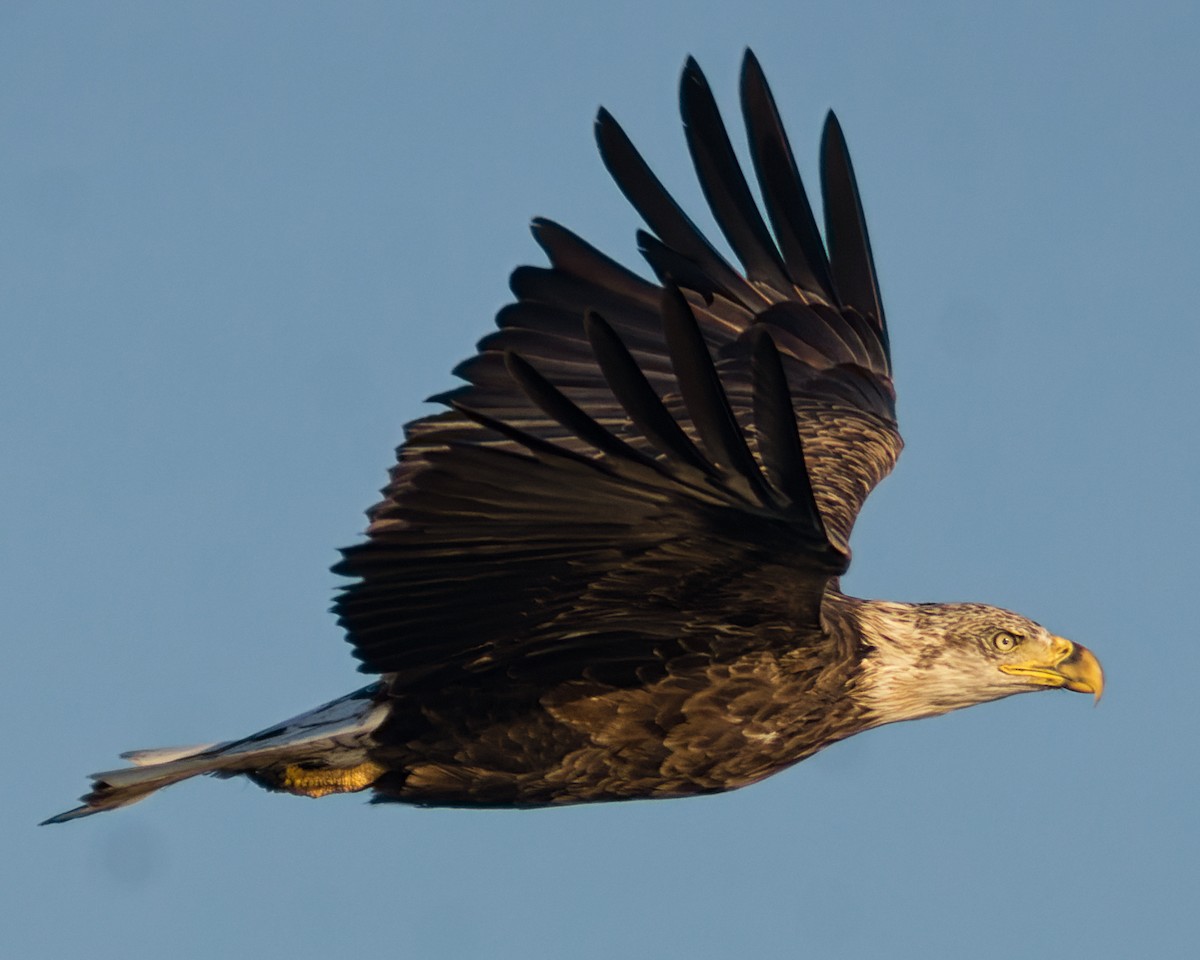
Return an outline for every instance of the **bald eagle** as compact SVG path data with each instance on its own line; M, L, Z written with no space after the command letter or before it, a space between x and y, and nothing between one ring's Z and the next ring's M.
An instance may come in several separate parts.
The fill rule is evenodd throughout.
M133 803L164 786L200 774L247 777L268 789L313 797L371 788L376 802L477 807L529 807L624 799L681 797L729 790L763 779L850 735L887 723L925 717L1023 692L1059 688L1100 695L1104 678L1094 654L1017 614L982 604L917 604L857 599L840 592L853 523L867 495L891 471L900 451L888 333L855 178L838 121L828 115L821 146L823 241L762 70L749 52L741 73L741 106L765 219L739 166L707 81L690 58L682 74L680 99L687 144L711 212L742 267L729 264L677 205L609 113L601 109L594 128L603 162L649 228L636 238L656 281L644 280L549 219L532 224L550 266L517 268L510 283L516 298L456 374L466 383L435 398L448 409L409 424L382 501L371 508L366 541L345 550L334 571L351 578L334 607L371 685L243 740L125 754L134 766L96 774L83 804L46 822L61 822Z

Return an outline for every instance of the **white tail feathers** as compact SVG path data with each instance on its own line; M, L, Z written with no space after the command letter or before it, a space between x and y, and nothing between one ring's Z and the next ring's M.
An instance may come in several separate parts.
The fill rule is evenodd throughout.
M129 751L120 754L121 759L127 760L138 766L145 766L164 763L192 756L212 749L223 744L217 743L208 743L190 746L148 749Z
M48 819L42 823L60 823L131 804L166 786L203 773L229 777L240 773L257 774L270 785L272 771L284 770L295 764L309 764L325 769L356 768L368 761L368 749L375 744L370 735L390 712L386 703L377 699L381 685L375 684L240 740L193 746L131 751L121 755L135 765L92 775L93 790L82 798L84 804Z

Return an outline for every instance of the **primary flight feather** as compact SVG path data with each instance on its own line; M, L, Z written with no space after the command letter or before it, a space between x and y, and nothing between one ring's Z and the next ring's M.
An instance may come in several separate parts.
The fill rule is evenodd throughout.
M600 111L595 132L605 165L649 228L637 242L657 281L643 279L548 219L533 224L550 266L518 268L496 330L456 372L466 384L436 398L448 409L410 424L382 500L370 510L367 541L347 549L335 570L352 579L335 608L364 672L380 675L370 686L242 740L124 755L135 765L95 775L83 804L46 822L60 822L132 803L166 785L199 774L244 775L268 789L313 796L371 788L375 800L434 805L513 807L702 794L743 786L781 770L856 732L1033 690L1057 687L1100 695L1104 677L1093 654L1015 613L981 604L912 604L856 599L839 592L856 514L900 454L888 334L859 193L841 129L830 113L821 144L823 240L766 80L754 56L746 53L740 99L765 220L739 164L705 77L692 59L684 68L680 96L687 143L706 201L741 268L729 264L677 205L609 113Z

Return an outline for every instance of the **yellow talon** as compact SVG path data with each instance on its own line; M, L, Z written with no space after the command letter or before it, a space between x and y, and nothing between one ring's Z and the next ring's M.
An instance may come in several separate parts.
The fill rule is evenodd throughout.
M295 764L285 767L277 785L278 789L298 795L317 798L334 793L359 791L369 786L385 772L386 768L368 760L354 767L342 768L321 768L311 769Z

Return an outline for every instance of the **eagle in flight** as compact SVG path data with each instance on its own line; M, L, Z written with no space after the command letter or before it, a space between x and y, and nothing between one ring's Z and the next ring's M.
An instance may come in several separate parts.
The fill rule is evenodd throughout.
M594 128L603 162L649 229L636 238L656 281L636 275L553 221L536 219L532 230L550 266L517 268L496 328L455 372L466 383L435 398L448 409L409 424L382 501L371 509L366 541L346 549L335 571L352 579L334 608L363 670L378 679L352 694L240 740L125 754L134 765L97 774L83 804L46 822L61 822L133 803L162 787L201 774L246 777L268 789L313 797L371 788L375 801L470 807L523 807L706 794L752 784L858 732L1030 691L1057 688L1101 695L1103 674L1093 653L1014 613L978 603L903 603L853 598L840 592L855 515L900 454L888 333L855 177L839 123L829 114L821 143L822 238L761 67L748 52L741 73L741 108L765 220L732 148L708 83L693 59L682 73L680 103L688 148L711 212L742 267L731 266L677 205L610 114L601 109Z

